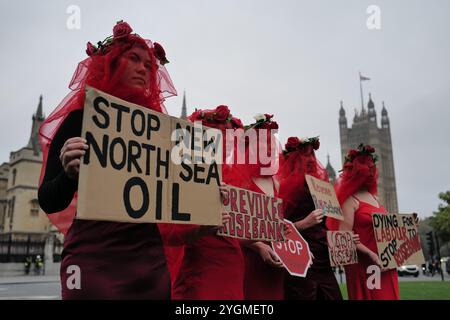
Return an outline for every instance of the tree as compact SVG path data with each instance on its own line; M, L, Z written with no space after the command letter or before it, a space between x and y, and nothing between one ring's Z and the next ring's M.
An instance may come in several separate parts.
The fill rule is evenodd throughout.
M430 225L435 229L441 239L445 242L450 241L450 191L446 191L448 192L443 192L439 194L439 198L444 202L444 204L440 204L437 211L433 213L433 217L431 217Z

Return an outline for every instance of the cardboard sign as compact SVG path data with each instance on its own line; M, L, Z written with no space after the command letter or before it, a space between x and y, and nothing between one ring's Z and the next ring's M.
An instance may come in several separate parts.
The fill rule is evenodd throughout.
M219 225L221 221L221 205L219 189L221 178L221 163L194 163L193 158L188 162L189 153L202 156L206 143L187 143L196 131L193 124L122 100L87 86L83 119L82 137L86 139L89 148L83 158L80 168L78 196L77 218L82 219L141 223L158 222L209 225ZM217 133L217 139L221 140L221 131L204 127L209 132ZM218 153L222 156L220 146ZM185 156L182 162L180 156Z
M309 268L312 264L312 255L310 251L308 243L306 242L292 222L288 220L284 220L287 224L290 231L285 236L286 240L283 242L271 242L272 248L286 269L292 276L305 277Z
M330 261L332 267L336 266L340 266L358 263L357 252L356 245L353 240L353 231L327 231L327 237L328 249Z
M230 221L223 226L217 233L219 235L243 239L269 241L284 241L283 222L283 208L281 199L252 191L232 186L227 186L228 199L223 198L223 212L228 213L231 217Z
M378 213L372 215L372 219L378 252L383 268L392 269L405 265L416 265L424 263L424 259L418 231L418 227L412 214L386 214Z
M340 220L344 220L342 211L340 206L333 186L328 182L321 180L307 174L305 177L316 209L323 209L326 217L327 216Z

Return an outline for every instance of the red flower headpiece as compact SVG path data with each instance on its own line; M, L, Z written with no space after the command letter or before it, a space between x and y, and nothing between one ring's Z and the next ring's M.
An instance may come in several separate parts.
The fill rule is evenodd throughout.
M132 34L131 32L134 31L128 23L122 20L117 22L113 29L113 35L108 37L102 41L97 42L97 47L90 42L87 43L87 47L86 52L88 56L97 55L104 55L108 53L111 49L111 45L117 42L125 42L131 36L141 37L137 33ZM165 49L158 43L154 42L154 46L153 51L154 55L159 61L162 66L169 62L166 57Z
M245 130L252 129L252 128L261 129L278 129L279 127L277 122L270 119L272 119L274 115L268 114L257 114L253 117L256 121L255 123L245 126Z
M219 105L214 109L210 110L206 110L196 109L188 118L191 122L202 120L203 124L207 125L216 124L221 124L219 123L225 124L225 128L243 128L243 125L240 119L233 117L227 105Z
M378 159L378 157L375 153L375 148L369 145L365 145L362 143L356 148L358 149L353 149L349 150L349 151L345 158L344 164L353 162L354 159L359 156L366 155L370 156L372 159L374 163L376 163Z
M159 43L155 42L154 45L154 53L156 57L160 62L163 66L164 65L169 62L166 57L166 54L164 49Z
M50 146L60 126L71 112L84 109L85 89L87 85L127 101L153 110L158 112L167 113L163 103L166 98L176 95L176 90L163 63L164 51L150 40L143 38L136 34L132 34L133 30L127 22L119 21L113 28L113 35L108 37L96 46L88 42L86 52L89 57L79 63L69 84L70 91L57 107L46 119L42 124L39 131L43 158L43 164L40 179L41 184L45 173L48 154ZM137 88L125 85L121 83L122 76L128 63L128 59L120 59L127 51L131 49L136 44L148 52L150 59L149 81L145 88ZM77 195L75 194L70 206L63 211L47 215L53 224L65 234L73 221L76 211Z
M320 146L319 136L308 138L303 138L299 139L298 137L290 137L285 145L285 149L284 154L286 154L293 151L299 150L307 146L307 145L311 145L312 146L314 150L318 150Z

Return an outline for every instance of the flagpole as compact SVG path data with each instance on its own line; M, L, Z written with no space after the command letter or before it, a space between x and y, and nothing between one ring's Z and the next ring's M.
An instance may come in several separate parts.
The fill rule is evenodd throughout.
M361 74L359 71L359 78L360 86L361 102L362 110L364 109L364 105L363 94L362 85Z

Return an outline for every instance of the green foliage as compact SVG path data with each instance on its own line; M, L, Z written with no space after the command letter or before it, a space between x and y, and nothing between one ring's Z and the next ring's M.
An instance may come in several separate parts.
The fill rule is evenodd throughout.
M432 214L434 214L431 220L430 224L436 231L441 239L446 242L450 240L450 191L446 191L448 192L443 192L439 194L439 198L444 202L444 204L440 204L437 211Z

